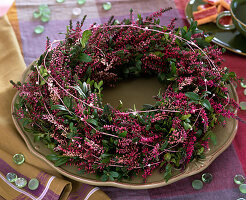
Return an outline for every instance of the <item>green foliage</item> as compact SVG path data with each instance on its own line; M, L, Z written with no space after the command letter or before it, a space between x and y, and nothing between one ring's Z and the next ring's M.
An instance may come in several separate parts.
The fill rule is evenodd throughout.
M95 126L98 126L98 121L94 119L89 118L89 119L86 120L87 122Z
M67 163L70 158L68 157L60 157L55 161L54 166L57 167L58 167L65 164L66 163Z
M41 78L40 79L40 85L44 85L46 82L49 76L47 69L43 66L41 66L39 70Z
M200 99L199 95L193 92L186 92L185 95L189 98L194 101L200 100Z
M86 97L86 95L80 87L81 86L75 85L77 86L70 86L73 88L78 91L78 92L82 98L83 99L87 98Z
M84 62L89 63L87 62L92 62L92 60L91 56L87 55L89 54L81 53L79 56L79 60L80 62Z
M201 100L201 104L210 111L212 111L213 110L210 103L207 99L203 99L205 100Z
M53 161L55 161L59 160L59 159L58 155L54 154L48 154L50 155L46 155L46 159Z
M111 180L109 181L113 181L119 177L119 173L114 171L109 171L109 172L105 170L104 169L103 174L101 177L101 181L105 182L106 181Z
M127 135L127 131L124 131L122 132L117 136L122 137L126 137Z
M210 111L211 111L212 113L213 109L208 99L203 99L204 96L207 96L205 95L201 97L197 94L193 92L188 92L184 94L193 101L189 102L192 103L200 104ZM210 93L209 91L208 93Z
M172 176L172 172L173 166L169 163L168 163L165 168L164 179L167 183L168 181L171 177Z
M85 48L87 43L89 39L92 34L91 30L85 30L82 35L82 38L80 40L82 47L83 48Z
M59 110L64 111L68 111L66 107L62 105L52 105L51 108L53 110Z

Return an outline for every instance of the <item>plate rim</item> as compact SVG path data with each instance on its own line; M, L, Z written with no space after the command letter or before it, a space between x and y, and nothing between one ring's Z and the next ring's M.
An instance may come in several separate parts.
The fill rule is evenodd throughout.
M212 42L213 42L218 45L230 51L240 55L246 56L246 52L242 52L241 50L235 48L231 48L228 46L224 45L224 43L217 38L215 36L212 40ZM190 17L188 16L188 12L187 10L189 6L191 6L193 5L189 3L193 1L194 2L198 0L190 0L188 1L187 2L185 8L185 15L186 19L190 25Z

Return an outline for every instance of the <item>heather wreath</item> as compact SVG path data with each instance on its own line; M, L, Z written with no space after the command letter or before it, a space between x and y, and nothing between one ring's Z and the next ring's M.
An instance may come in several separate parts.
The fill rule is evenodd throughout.
M47 39L46 49L39 59L32 64L24 82L13 83L14 87L18 89L18 99L15 105L14 116L21 121L24 130L33 134L36 142L40 140L53 152L46 158L53 161L55 166L70 165L77 167L81 173L95 173L103 181L129 179L140 173L145 181L154 169L158 168L167 182L171 177L174 169L183 170L193 159L203 159L209 147L209 138L216 144L216 135L212 132L215 125L221 123L225 125L225 118L235 117L234 111L238 108L237 103L229 97L228 84L237 80L235 73L231 72L225 67L221 67L222 60L222 49L210 44L212 36L206 36L196 28L196 22L191 22L190 27L175 28L173 19L168 26L162 26L157 18L170 8L159 11L143 19L140 14L135 21L131 10L129 18L119 23L112 18L106 23L101 25L93 24L86 31L82 28L85 18L74 27L71 22L67 29L64 40L51 42ZM117 87L121 80L126 80L138 77L156 77L167 88L155 95L155 101L153 105L145 104L141 110L122 109L122 103L116 108L107 103L103 104L102 86L106 87Z

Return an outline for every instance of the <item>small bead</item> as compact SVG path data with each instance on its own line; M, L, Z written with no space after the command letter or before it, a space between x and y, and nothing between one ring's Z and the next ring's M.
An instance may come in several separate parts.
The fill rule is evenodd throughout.
M246 102L245 101L241 101L243 102L239 102L241 103L239 104L241 108L241 110L246 110Z
M79 16L81 13L81 9L79 8L73 8L72 12L74 16Z
M80 6L81 5L85 4L86 0L77 0L77 2Z
M36 34L40 34L44 32L44 26L40 25L39 25L35 27L34 31Z
M210 183L211 182L213 178L212 174L208 173L204 173L203 175L202 173L202 181L205 183Z
M238 184L243 184L245 181L245 179L243 175L235 175L234 180L235 183Z
M49 7L48 6L47 4L41 4L39 7L39 11L41 11L41 12Z
M41 11L43 15L50 15L51 12L49 8L47 8L49 7L45 8Z
M15 182L15 184L18 188L22 188L26 186L27 184L27 182L25 178L17 178Z
M203 182L200 180L194 180L192 183L192 185L193 189L198 190L202 189L203 187Z
M57 3L64 3L65 0L56 0Z
M11 172L7 174L6 177L7 180L12 183L13 182L15 182L17 178L17 175L14 173Z
M245 81L243 81L240 83L241 87L246 88L246 84Z
M239 187L240 192L244 194L246 193L246 184L241 184Z
M15 154L13 157L13 161L18 165L22 165L20 164L24 163L25 159L23 154Z
M44 22L48 22L50 19L50 15L44 14L41 16L41 21Z
M33 178L29 181L28 186L28 188L31 190L36 190L37 189L39 185L39 181L35 178Z
M40 17L41 16L41 12L39 11L34 11L33 13L33 17L36 19Z
M111 2L107 2L103 4L103 9L107 11L111 9L112 7L112 6Z

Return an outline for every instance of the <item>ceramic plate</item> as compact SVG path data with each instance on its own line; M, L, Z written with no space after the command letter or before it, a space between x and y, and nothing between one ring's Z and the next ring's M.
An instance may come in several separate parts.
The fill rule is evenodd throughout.
M214 22L202 25L198 26L198 28L204 31L212 33L214 36L213 42L229 50L239 54L244 55L246 56L246 37L242 36L237 30L231 30L227 31L219 29ZM201 0L190 0L186 7L185 11L186 17L190 23L190 19L193 18L193 11L197 11L197 6L205 3Z
M39 142L34 142L33 134L24 131L21 122L12 115L14 123L18 131L24 140L27 146L32 153L47 163L61 174L70 178L77 181L92 185L103 186L111 186L128 189L144 189L155 188L167 185L187 177L198 173L202 171L210 165L213 161L216 158L225 150L226 150L231 143L235 136L238 126L238 121L234 119L228 119L225 127L220 126L216 126L214 132L217 137L217 146L210 145L210 151L206 151L206 157L204 160L194 161L190 163L184 171L174 171L174 174L168 182L165 182L163 178L163 174L160 174L158 169L154 170L151 176L148 178L146 183L143 183L143 179L140 174L139 176L132 179L131 181L123 180L123 182L113 182L111 181L103 182L97 179L95 175L91 174L79 174L77 168L68 166L55 167L53 162L46 159L45 156L51 153L49 149L43 143ZM230 96L238 102L238 96L233 86L229 86L230 90ZM19 92L17 92L12 102L12 114L15 110L15 103L19 101ZM147 89L148 90L154 89L153 88L154 81L153 84L146 85ZM26 79L28 75L28 69L23 75L23 79L22 81ZM121 95L126 95L122 89ZM143 87L139 84L135 87ZM112 93L111 96L116 95Z

